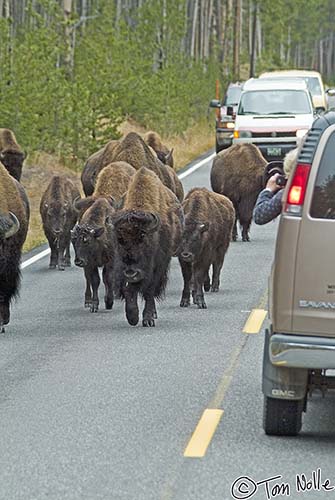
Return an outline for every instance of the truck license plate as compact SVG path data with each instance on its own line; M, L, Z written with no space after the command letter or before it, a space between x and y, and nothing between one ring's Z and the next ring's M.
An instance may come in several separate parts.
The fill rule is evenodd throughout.
M279 147L268 147L267 150L267 155L270 156L281 156L281 148Z

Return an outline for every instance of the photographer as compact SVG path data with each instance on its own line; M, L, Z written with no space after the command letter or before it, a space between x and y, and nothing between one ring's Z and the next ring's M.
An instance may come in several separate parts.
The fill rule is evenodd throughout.
M276 218L282 212L282 200L283 190L286 184L286 181L292 169L296 162L298 153L298 147L288 153L285 157L283 165L285 176L279 173L277 168L274 173L267 181L265 189L262 190L259 195L256 202L253 213L254 220L256 224L261 225L265 224Z

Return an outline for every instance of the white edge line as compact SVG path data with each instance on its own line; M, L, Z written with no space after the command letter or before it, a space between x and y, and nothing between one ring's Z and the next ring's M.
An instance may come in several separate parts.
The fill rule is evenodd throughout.
M217 154L213 153L211 155L205 158L198 163L189 168L188 170L178 175L179 179L182 179L186 177L198 169L206 163L215 157L216 155Z
M20 267L23 269L31 265L49 254L50 254L50 248L49 248L37 254L31 258L22 263Z
M206 163L215 157L216 155L217 154L213 153L212 154L202 160L191 167L186 171L177 176L180 178L178 179L182 179L186 177L201 167ZM20 267L23 269L31 265L46 256L50 254L50 248L48 248L22 263Z

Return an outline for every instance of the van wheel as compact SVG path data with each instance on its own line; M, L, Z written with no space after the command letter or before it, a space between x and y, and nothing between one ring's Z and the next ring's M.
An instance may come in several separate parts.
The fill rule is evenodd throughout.
M263 425L264 430L267 435L290 436L294 436L298 434L302 426L302 414L304 406L304 400L291 400L277 399L264 396L264 402Z

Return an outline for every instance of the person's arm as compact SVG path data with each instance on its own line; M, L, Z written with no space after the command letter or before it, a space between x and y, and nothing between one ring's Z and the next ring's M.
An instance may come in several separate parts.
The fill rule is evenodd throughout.
M282 207L282 198L283 190L278 191L275 193L265 188L259 195L254 208L253 214L254 220L256 224L261 225L265 224L276 218L281 213Z

